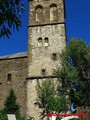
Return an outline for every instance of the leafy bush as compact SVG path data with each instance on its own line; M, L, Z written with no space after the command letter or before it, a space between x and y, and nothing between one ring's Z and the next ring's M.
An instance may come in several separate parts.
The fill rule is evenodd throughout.
M4 109L1 109L0 112L0 120L8 120L7 115ZM16 117L16 120L25 120L25 116L22 116L20 115Z
M22 115L18 116L15 118L18 120L25 120L25 116L20 116Z
M0 120L7 120L7 117L5 112L4 109L1 109L0 112Z

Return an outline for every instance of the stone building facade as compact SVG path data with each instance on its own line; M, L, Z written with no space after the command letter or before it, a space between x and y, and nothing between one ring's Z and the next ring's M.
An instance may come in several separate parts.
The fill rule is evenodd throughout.
M22 114L26 114L28 117L30 116L34 117L35 120L39 120L40 118L40 111L42 111L42 109L40 109L36 103L37 95L36 87L38 82L43 82L41 81L46 80L49 78L53 78L51 79L56 80L52 74L53 70L58 68L60 64L59 57L59 53L65 48L66 44L65 24L65 17L64 0L29 0L29 14L28 33L28 54L26 53L21 53L13 55L8 56L0 57L0 108L3 108L5 98L9 93L10 88L13 88L17 97L17 102L21 105L21 110L20 108Z
M27 100L26 112L27 116L31 116L34 117L35 120L39 120L40 118L40 111L41 113L42 109L40 109L36 103L37 103L37 94L36 87L39 81L40 83L44 80L48 80L46 79L51 78L55 79L57 78L53 78L52 73L54 69L57 69L60 64L59 57L59 53L64 49L66 45L65 24L64 3L64 0L30 0L29 3L30 7L29 8L29 16L28 35L28 67L27 86L27 96L26 100Z
M26 108L26 80L25 82L27 75L27 53L18 53L20 54L16 54L7 56L0 57L0 109L4 107L4 102L9 93L10 89L12 88L14 90L17 97L17 102L18 102L20 106L20 110L21 114L24 114L25 116Z

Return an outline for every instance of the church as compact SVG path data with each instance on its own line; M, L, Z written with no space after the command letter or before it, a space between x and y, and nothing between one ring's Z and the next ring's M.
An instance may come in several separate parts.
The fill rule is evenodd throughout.
M65 47L66 45L66 40L65 21L65 5L64 0L29 0L29 12L28 31L28 51L26 52L17 53L12 55L1 56L0 59L0 108L3 108L5 99L9 93L9 90L12 88L14 90L17 97L17 102L18 102L20 106L20 113L29 117L30 116L34 117L35 120L39 120L40 108L34 103L36 103L37 95L36 87L38 82L40 82L49 78L56 79L52 74L53 70L57 69L60 63L59 54Z

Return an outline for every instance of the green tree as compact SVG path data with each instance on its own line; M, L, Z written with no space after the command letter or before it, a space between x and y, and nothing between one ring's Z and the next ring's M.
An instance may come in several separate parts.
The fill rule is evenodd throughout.
M65 111L67 107L66 100L65 96L59 96L55 87L55 85L53 79L48 80L42 81L42 84L38 84L37 89L38 97L37 102L39 106L40 107L44 109L42 113L41 114L42 117L47 116L45 115L49 112L53 112L54 111L60 113L61 111Z
M48 111L52 111L50 112L55 111L56 113L65 112L67 111L67 105L65 96L50 96L52 97L48 97L47 101L47 105Z
M11 34L11 28L15 28L17 31L21 25L21 19L20 21L21 11L22 13L25 9L24 8L24 3L23 3L19 0L0 0L0 37L2 37L4 35L8 37L8 39Z
M75 101L76 105L79 106L90 106L90 47L89 45L85 45L87 44L82 40L78 40L74 38L72 38L68 45L69 52L71 59L72 59L74 68L78 71L78 80L76 86L76 90L72 92L74 93L73 95L75 96L72 96L72 100Z
M71 59L69 55L69 52L66 48L65 51L64 49L60 55L60 65L63 67L58 67L58 69L53 72L54 76L58 76L57 77L60 83L62 83L62 86L58 86L58 88L59 94L63 94L64 93L66 95L70 95L70 92L72 83L76 82L78 79L78 71L71 65L72 63L70 59Z
M19 104L16 103L16 99L17 99L15 94L13 90L11 88L9 96L6 98L4 105L4 109L6 113L10 114L14 114L19 115Z
M58 70L54 71L54 74L58 76L59 81L62 82L62 90L68 94L69 94L69 99L71 99L71 102L74 102L76 106L90 106L90 93L89 95L90 91L90 46L86 44L83 40L80 40L75 38L71 38L69 43L68 44L66 48L66 50L64 50L60 56L61 63L60 63L62 67L57 69ZM68 93L66 92L69 91Z

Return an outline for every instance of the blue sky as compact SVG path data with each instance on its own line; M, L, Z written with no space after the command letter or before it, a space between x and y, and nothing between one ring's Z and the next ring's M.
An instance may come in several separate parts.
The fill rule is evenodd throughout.
M85 40L87 44L90 44L90 0L65 0L66 6L66 28L67 36L67 40L68 42L70 38L73 37L79 38ZM13 54L15 53L27 51L28 47L28 26L27 28L28 22L28 0L22 0L25 2L26 12L23 14L22 19L22 27L18 30L20 31L13 31L12 36L10 36L10 39L4 38L4 36L1 40L0 38L0 56L4 55Z
M67 37L68 41L71 37L75 36L73 37L79 38L85 40L87 44L90 44L90 0L65 0L66 2L66 25Z

